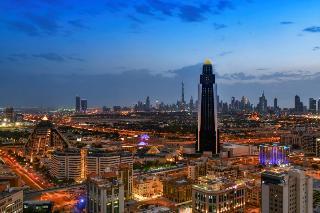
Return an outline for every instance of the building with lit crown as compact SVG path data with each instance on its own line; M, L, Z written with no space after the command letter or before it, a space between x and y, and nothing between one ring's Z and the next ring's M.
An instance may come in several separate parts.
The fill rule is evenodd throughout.
M213 66L210 60L206 60L203 65L202 75L200 75L200 82L198 90L198 102L199 100L198 109L198 130L196 146L196 151L201 153L206 152L210 152L214 155L218 154L220 149L219 144L218 132L217 125L217 89L215 81L215 76L213 73Z

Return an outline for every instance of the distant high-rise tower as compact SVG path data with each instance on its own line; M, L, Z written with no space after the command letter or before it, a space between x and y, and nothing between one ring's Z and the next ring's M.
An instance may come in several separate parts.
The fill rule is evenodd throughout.
M80 103L81 107L81 111L82 113L86 113L87 109L87 99L81 99Z
M184 90L184 83L183 80L181 84L182 88L181 101L182 105L183 104L185 103Z
M262 95L259 99L259 102L257 106L257 109L259 113L266 113L267 111L267 100L264 94L264 90L263 92Z
M300 100L300 98L297 94L295 97L295 112L298 113L302 113L303 111L303 104Z
M219 142L217 126L217 104L216 102L217 90L215 82L215 76L213 73L213 68L212 64L210 60L205 60L203 67L202 74L200 75L199 94L198 125L198 131L196 147L196 152L210 152L214 155L219 153Z
M314 98L309 98L309 111L313 113L315 113L317 110L317 106L316 108L317 102Z
M274 110L277 110L278 108L278 99L276 98L274 98Z
M193 97L191 96L189 104L189 110L192 112L194 110L194 106Z
M80 112L81 108L81 100L80 96L76 96L76 101L75 110L76 112Z
M320 98L317 103L318 105L318 113L320 113Z
M151 107L150 100L149 96L147 96L145 106L145 111L150 111Z

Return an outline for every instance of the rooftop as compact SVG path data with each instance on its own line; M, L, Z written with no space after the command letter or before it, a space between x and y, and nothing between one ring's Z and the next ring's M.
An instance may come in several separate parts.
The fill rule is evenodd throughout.
M244 187L245 186L245 182L242 180L238 180L232 181L228 179L224 178L217 178L214 176L205 176L199 178L199 183L194 185L193 184L193 188L203 190L210 192L215 192L232 190L236 189L240 187Z

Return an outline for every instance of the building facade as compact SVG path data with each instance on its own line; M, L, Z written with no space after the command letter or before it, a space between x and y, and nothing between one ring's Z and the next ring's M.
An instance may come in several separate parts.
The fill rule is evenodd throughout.
M263 172L261 176L261 180L262 190L261 189L262 199L261 208L262 212L267 213L313 213L313 183L312 178L305 175L304 171L293 169L288 170L290 171L275 170Z
M116 172L111 171L107 171L104 173L99 175L95 175L88 178L87 190L88 194L88 207L87 205L88 212L103 213L120 213L124 212L124 190L122 182L118 178Z
M192 199L192 181L186 178L169 178L163 181L163 197L164 197L173 202L177 204L189 203Z
M6 191L0 192L0 212L7 213L22 213L23 211L23 191L21 190L17 190L19 191Z
M79 150L67 149L69 150L61 151L56 151L52 154L51 159L49 165L50 170L49 171L50 175L58 179L66 179L81 180L81 157L80 152Z
M153 175L155 176L140 176L136 178L135 178L133 186L134 186L133 192L134 194L137 199L148 199L158 197L162 195L163 193L163 184L159 177L160 176Z
M227 179L221 179L214 177L210 177L209 176L205 177L199 178L199 183L192 186L192 212L197 213L210 213L217 212L221 213L226 212L244 212L245 208L246 198L246 186L244 182L240 181L236 181L232 182Z

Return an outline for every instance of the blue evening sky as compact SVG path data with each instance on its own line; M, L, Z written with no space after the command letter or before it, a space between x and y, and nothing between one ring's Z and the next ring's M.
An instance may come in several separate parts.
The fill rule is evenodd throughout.
M202 62L206 58L211 58L214 62L219 73L241 72L254 74L258 72L294 71L301 70L315 72L319 68L320 44L320 1L312 0L305 1L299 0L201 0L191 1L155 0L134 0L130 1L94 0L1 0L0 5L0 48L1 72L33 72L40 73L44 72L77 73L103 73L118 72L135 69L147 69L153 72L163 72Z

